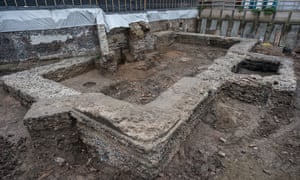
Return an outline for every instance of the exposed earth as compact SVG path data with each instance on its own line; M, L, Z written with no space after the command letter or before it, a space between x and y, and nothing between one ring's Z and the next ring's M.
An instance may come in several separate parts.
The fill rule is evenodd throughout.
M129 63L119 65L118 71L114 74L108 73L102 73L95 69L67 80L60 82L65 85L81 92L101 92L112 97L134 103L141 104L145 104L153 100L162 92L171 86L181 78L185 76L193 76L207 69L208 66L213 63L213 60L226 54L227 49L208 46L201 46L179 43L175 43L170 46L159 50L158 52L146 54L149 58L143 61L140 61Z
M294 180L299 179L300 174L300 60L295 58L295 70L298 80L297 94L295 98L294 106L290 108L290 112L294 116L290 118L280 118L268 113L264 107L243 102L224 96L218 99L211 111L204 119L199 120L199 123L170 163L156 178L161 180L170 179L214 179L218 180L247 179ZM27 130L22 121L27 109L1 89L0 94L0 179L73 179L77 180L88 179L142 179L129 171L125 172L98 162L92 161L84 146L77 152L72 152L76 158L73 162L64 162L66 154L54 154L50 152L43 152L46 156L36 156L34 147ZM167 83L166 88L183 76L192 75L199 72L197 68L190 71L180 70L178 77L170 73L167 79L173 79L161 82ZM111 79L117 77L123 81L127 78L132 77L135 73L133 69L138 66L140 62L127 67L127 63L120 68L120 73L127 68L131 68L133 74L127 74L123 76L117 74L113 77L106 76L109 82L106 87L110 87ZM137 103L148 103L149 99L141 101L128 93L118 97L117 92L111 96ZM89 79L88 83L83 81L82 91L88 91L88 88L95 88L101 91L105 91L98 86L96 79ZM153 80L167 71L159 71L151 72L152 68L141 69L152 74L146 74ZM282 50L275 48L268 50L261 47L260 53L279 55ZM131 83L136 81L147 87L146 80L139 79L126 79ZM171 59L177 57L177 52L175 48L170 55ZM187 69L201 65L192 63ZM122 86L118 88L127 90L128 86ZM212 59L210 59L202 65L208 65ZM88 77L92 77L95 72L91 71ZM211 57L215 59L220 50ZM154 59L154 65L161 63ZM157 92L152 94L158 95L163 89ZM182 61L178 64L173 67L178 67ZM75 76L74 83L78 82ZM167 52L162 56L168 56ZM153 86L149 82L149 87ZM142 94L143 90L138 92Z

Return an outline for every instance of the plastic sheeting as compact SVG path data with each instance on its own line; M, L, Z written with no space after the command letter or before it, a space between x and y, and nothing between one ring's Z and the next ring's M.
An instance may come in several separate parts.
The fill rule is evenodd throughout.
M37 30L54 29L58 29L67 27L84 26L92 25L96 24L96 19L99 15L99 20L103 20L98 22L99 24L104 23L103 19L103 11L100 9L65 9L63 10L28 10L8 11L0 12L0 32L24 31L29 30Z
M84 26L99 24L104 24L107 31L114 28L121 27L129 27L129 23L141 21L150 22L162 20L168 20L184 18L195 18L198 14L198 10L194 9L184 10L177 10L155 11L149 11L141 13L123 14L106 14L99 8L82 9L78 9L74 8L74 9L45 10L27 10L5 11L0 12L0 32L8 32L21 31L36 30L57 29L69 27Z
M147 18L147 14L145 13L136 13L132 14L115 14L105 15L106 28L108 32L111 29L119 27L129 27L129 24L133 22L143 21L145 22L149 22Z

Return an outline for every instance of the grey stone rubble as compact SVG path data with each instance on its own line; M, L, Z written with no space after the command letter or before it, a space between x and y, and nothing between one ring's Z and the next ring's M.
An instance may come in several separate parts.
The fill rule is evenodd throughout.
M112 98L101 93L81 93L62 85L59 81L88 70L94 63L93 57L67 59L57 63L2 77L1 81L5 89L25 104L31 106L24 119L32 138L37 139L45 138L47 143L57 147L56 137L63 134L66 139L72 138L74 133L79 135L83 142L98 153L98 158L114 166L134 171L144 177L150 178L156 176L159 172L172 158L193 128L209 110L215 98L222 93L226 93L235 98L251 102L266 103L271 107L289 107L296 88L296 78L294 74L292 60L288 58L261 55L249 52L257 44L257 40L223 37L190 33L162 32L157 34L156 44L161 39L167 39L173 41L203 45L212 45L228 47L228 52L226 56L216 59L212 65L205 71L193 77L184 77L177 82L153 101L145 105L133 104ZM279 74L263 77L259 75L239 74L232 71L243 60L258 60L268 62L280 62ZM45 137L38 133L43 131L47 131ZM73 128L74 120L76 128Z

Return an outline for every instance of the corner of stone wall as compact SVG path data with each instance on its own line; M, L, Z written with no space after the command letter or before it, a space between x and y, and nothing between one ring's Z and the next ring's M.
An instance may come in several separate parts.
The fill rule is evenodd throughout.
M106 33L104 25L97 25L98 31L98 35L100 47L100 53L101 53L100 57L95 60L95 64L98 69L107 71L111 72L115 72L117 70L118 66L121 62L131 62L143 60L147 59L144 53L154 50L155 48L156 37L151 30L151 26L149 23L140 21L142 22L136 22L129 24L129 29L122 30L122 35L117 35L114 33ZM120 45L120 47L116 46Z
M149 23L143 22L135 22L137 23L133 23L129 24L129 52L131 56L126 56L126 61L137 61L145 59L145 52L149 51L154 50L154 46L155 42L154 37L150 30L151 28ZM129 59L132 58L134 59Z
M101 54L99 57L95 58L95 66L98 70L102 71L115 72L117 70L118 66L119 59L116 55L114 51L111 51L107 54Z
M294 102L295 92L293 91L283 91L275 90L273 89L271 93L269 98L268 105L270 108L270 110L269 110L272 115L276 116L281 119L285 120L293 116L293 115L289 110L292 105L293 107Z
M110 51L107 38L105 26L104 24L97 24L98 40L99 40L100 50L100 56L95 59L95 66L99 69L106 69L110 71L116 71L117 67L117 63L115 62L114 53Z
M63 112L54 115L48 116L33 117L25 118L24 121L25 126L28 128L34 149L34 153L38 159L42 159L48 163L55 163L55 158L60 157L70 164L75 164L79 161L82 151L85 147L80 138L76 125L75 119L70 116L68 112Z

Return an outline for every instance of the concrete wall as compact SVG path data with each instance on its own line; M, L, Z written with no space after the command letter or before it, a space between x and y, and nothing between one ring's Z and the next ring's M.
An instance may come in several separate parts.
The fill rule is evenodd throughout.
M299 33L300 29L300 12L296 12L279 11L274 14L270 15L265 15L263 12L259 13L254 13L250 10L232 10L210 9L209 8L201 10L199 17L198 26L197 32L205 34L212 34L224 36L235 37L255 38L263 41L272 43L275 45L286 46L292 48L300 45L300 37Z

